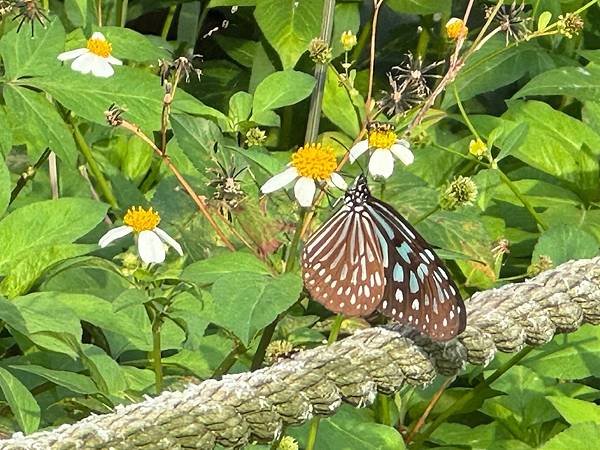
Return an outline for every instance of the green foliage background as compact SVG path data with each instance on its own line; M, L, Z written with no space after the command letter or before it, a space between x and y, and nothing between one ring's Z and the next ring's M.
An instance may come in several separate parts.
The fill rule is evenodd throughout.
M153 333L147 310L149 303L161 310L161 345L166 387L179 388L191 377L201 379L249 369L263 330L284 312L273 338L288 340L297 347L318 345L327 337L331 314L305 297L297 269L282 274L299 216L290 196L282 192L261 200L259 186L285 166L292 151L303 143L315 65L306 55L307 44L320 33L322 0L129 1L101 1L101 28L95 0L49 1L49 23L31 36L28 23L18 34L12 16L2 18L0 44L0 246L0 429L5 435L70 422L155 393L152 363ZM415 164L398 168L385 185L373 183L374 192L396 206L445 257L464 295L526 277L528 267L546 255L554 264L597 255L600 238L599 180L600 124L600 10L596 3L584 12L585 31L570 40L558 34L507 46L503 34L493 38L468 62L413 138ZM451 418L424 436L427 446L443 448L590 449L590 437L600 435L600 328L586 327L532 352ZM124 117L159 142L163 94L156 61L186 52L203 54L202 77L180 85L172 105L167 153L198 194L206 196L214 215L221 205L215 199L215 170L248 168L238 178L245 196L239 206L225 212L230 226L221 225L238 250L229 252L166 167L138 137L107 125L104 113L112 103L125 109ZM339 37L347 29L359 35L359 44L349 55L356 68L353 91L338 83L333 67L328 69L319 139L342 156L361 130L368 81L370 1L337 0L333 36L334 68L344 59ZM428 62L446 58L452 49L442 27L452 15L463 16L465 0L386 0L381 13L375 62L375 98L387 86L385 73L410 50ZM396 427L386 425L378 408L357 410L347 407L321 423L316 449L403 449L402 433L418 419L441 381L425 390L406 390L392 398L390 415ZM122 254L136 252L130 239L99 251L97 240L133 205L152 206L162 215L161 225L184 246L185 259L170 251L166 264L150 270ZM110 79L100 79L75 73L56 59L59 52L83 46L93 30L101 30L113 44L113 54L127 63ZM439 210L439 194L455 175L471 176L479 188L476 203L453 211ZM431 421L509 358L500 357L485 369L468 367L444 394L430 417ZM499 167L482 168L468 152L473 134L457 106L460 98L473 128L492 150ZM552 20L585 4L580 0L528 0L533 29L543 11L551 12ZM58 156L59 199L52 199L47 149ZM269 133L264 146L245 146L245 131L257 126ZM472 30L482 25L484 1L475 1ZM499 239L508 239L511 253L498 258L492 250ZM305 444L306 426L285 431ZM363 320L346 320L342 332L368 325ZM329 217L328 201L318 206L318 221ZM345 172L354 176L360 169L347 166ZM409 119L396 117L400 130ZM125 13L127 28L119 26Z

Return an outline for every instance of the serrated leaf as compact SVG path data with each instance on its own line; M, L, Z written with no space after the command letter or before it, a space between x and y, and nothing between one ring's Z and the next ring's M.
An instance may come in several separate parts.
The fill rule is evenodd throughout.
M600 96L600 65L591 64L586 67L562 67L544 72L538 75L531 80L512 97L515 98L522 98L527 96L540 95L556 95L574 97L581 101L596 101Z
M60 67L60 63L57 59L58 54L62 52L65 39L65 32L59 19L53 19L46 28L38 27L33 37L27 32L17 33L16 28L5 34L0 41L0 54L4 63L5 77L11 81L19 78L45 74L54 68Z
M187 115L176 114L171 117L172 127L178 144L195 167L200 173L204 173L206 168L211 166L214 153L217 145L222 139L222 135L218 126L212 121L199 117L195 117Z
M598 241L590 234L575 226L565 224L552 227L542 233L534 249L532 257L533 262L537 261L542 255L550 257L554 266L558 265L573 259L579 259L592 258L598 254Z
M0 273L5 274L22 256L26 251L40 246L69 243L84 235L96 226L103 218L107 209L107 205L91 200L80 198L63 198L61 199L33 203L15 210L0 222L0 240L3 244L3 250L0 254Z
M9 406L19 426L24 433L31 433L37 430L40 423L41 413L40 408L34 397L29 391L17 378L4 368L0 367L0 387Z
M600 435L600 425L595 423L579 423L572 426L566 430L558 434L548 441L543 445L539 447L539 450L596 450L597 446L597 441L594 437Z
M27 88L8 83L5 87L3 93L7 106L11 110L10 121L15 143L22 143L27 145L29 154L32 160L37 160L45 149L49 148L55 152L61 160L70 166L74 166L76 162L78 153L70 130L60 116L55 108L42 93L35 92Z

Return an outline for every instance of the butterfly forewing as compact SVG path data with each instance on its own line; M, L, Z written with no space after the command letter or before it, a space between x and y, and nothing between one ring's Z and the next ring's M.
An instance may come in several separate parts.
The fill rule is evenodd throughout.
M373 312L381 302L385 287L383 256L379 242L375 223L362 207L356 208L347 204L313 234L305 246L302 255L302 266L304 283L312 298L334 312L352 316L364 316Z
M383 314L401 323L405 323L437 340L443 341L451 339L464 330L466 323L466 313L463 301L457 288L441 260L412 226L407 222L389 205L371 197L365 207L369 214L375 220L379 241L382 249L385 269L386 286L382 301L378 308Z

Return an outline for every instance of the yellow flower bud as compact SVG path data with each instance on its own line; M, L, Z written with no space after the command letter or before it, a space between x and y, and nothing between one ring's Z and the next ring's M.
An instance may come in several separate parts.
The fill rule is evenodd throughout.
M469 146L469 152L473 155L478 158L480 158L486 154L487 150L487 145L480 139L476 139L478 140L471 140Z
M343 32L341 36L340 41L345 51L350 51L357 43L357 38L355 34L350 30L348 30Z
M468 32L468 28L465 24L463 20L458 18L451 18L446 24L446 30L448 37L452 40L456 40L466 37Z

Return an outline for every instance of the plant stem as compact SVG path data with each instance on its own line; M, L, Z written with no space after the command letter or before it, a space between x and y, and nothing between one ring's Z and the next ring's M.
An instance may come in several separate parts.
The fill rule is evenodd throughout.
M117 4L116 15L116 22L117 26L124 27L125 27L127 21L128 9L128 0L118 0Z
M419 223L425 220L429 217L435 213L440 210L440 208L439 204L412 222L412 225L415 226Z
M118 209L118 203L116 197L115 197L109 184L102 172L94 157L91 149L88 145L78 128L77 125L71 122L71 125L75 139L81 152L85 158L89 166L90 170L96 181L100 190L103 194L104 198L114 209Z
M178 5L174 4L169 8L161 33L161 37L165 40L166 40L172 24Z
M377 396L377 419L378 423L388 426L392 426L392 423L390 411L390 400L389 396L379 393Z
M103 15L102 8L102 0L97 0L97 14L98 26L101 27L102 27L103 23L102 13Z
M176 178L182 187L194 202L200 211L205 217L213 229L228 249L235 252L235 248L212 217L204 200L197 194L189 183L173 163L167 154L163 153L147 135L141 131L139 127L124 120L119 125L133 133L149 145L157 155L161 157L163 162Z
M246 351L245 347L240 341L238 343L215 370L212 375L211 378L215 379L220 377L229 372L237 360L238 356L242 353Z
M311 420L307 438L307 442L305 450L314 450L320 422L320 417L316 416ZM330 333L327 345L331 345L336 341L340 331L344 318L343 314L338 314L335 319L331 327Z
M161 345L161 333L162 319L161 312L152 304L144 304L145 308L152 325L151 332L152 330L152 338L153 344L151 354L149 358L152 362L152 365L155 376L155 387L157 395L161 392L163 383L162 358Z
M374 70L376 50L376 43L377 25L380 8L384 0L373 0L374 6L371 31L370 62L369 60L369 77L367 98L365 104L366 112L367 120L370 116L371 106L373 87L374 77Z
M278 322L286 314L283 312L270 324L266 327L263 330L262 336L252 361L251 370L256 370L261 367L266 353L266 350L272 339ZM302 208L296 229L289 248L289 251L285 266L284 273L289 273L293 271L295 266L297 252L301 236L306 213Z
M477 140L480 140L480 137L472 123L469 118L465 110L461 100L455 83L453 86L453 91L456 102L457 105L465 123L471 132Z
M10 206L17 197L21 191L26 185L28 180L32 179L37 171L46 161L51 153L51 149L46 149L34 165L33 170L30 175L28 171L21 175L17 181L15 186L11 192L9 203Z
M470 402L474 400L495 381L499 378L511 368L519 362L533 350L533 347L526 347L514 356L491 375L468 392L437 417L426 429L421 435L417 436L414 442L421 444L425 442L433 432L441 425L446 422L449 417L458 412Z
M327 76L327 64L316 63L314 74L316 80L316 84L312 94L310 108L309 112L305 137L305 143L314 143L318 135L321 116L325 81ZM335 5L335 0L325 0L323 6L323 17L321 25L321 37L329 47L332 33Z
M497 171L501 179L509 188L521 202L531 215L538 225L542 230L547 230L548 226L533 207L529 201L525 197L516 186L501 169L497 168Z

